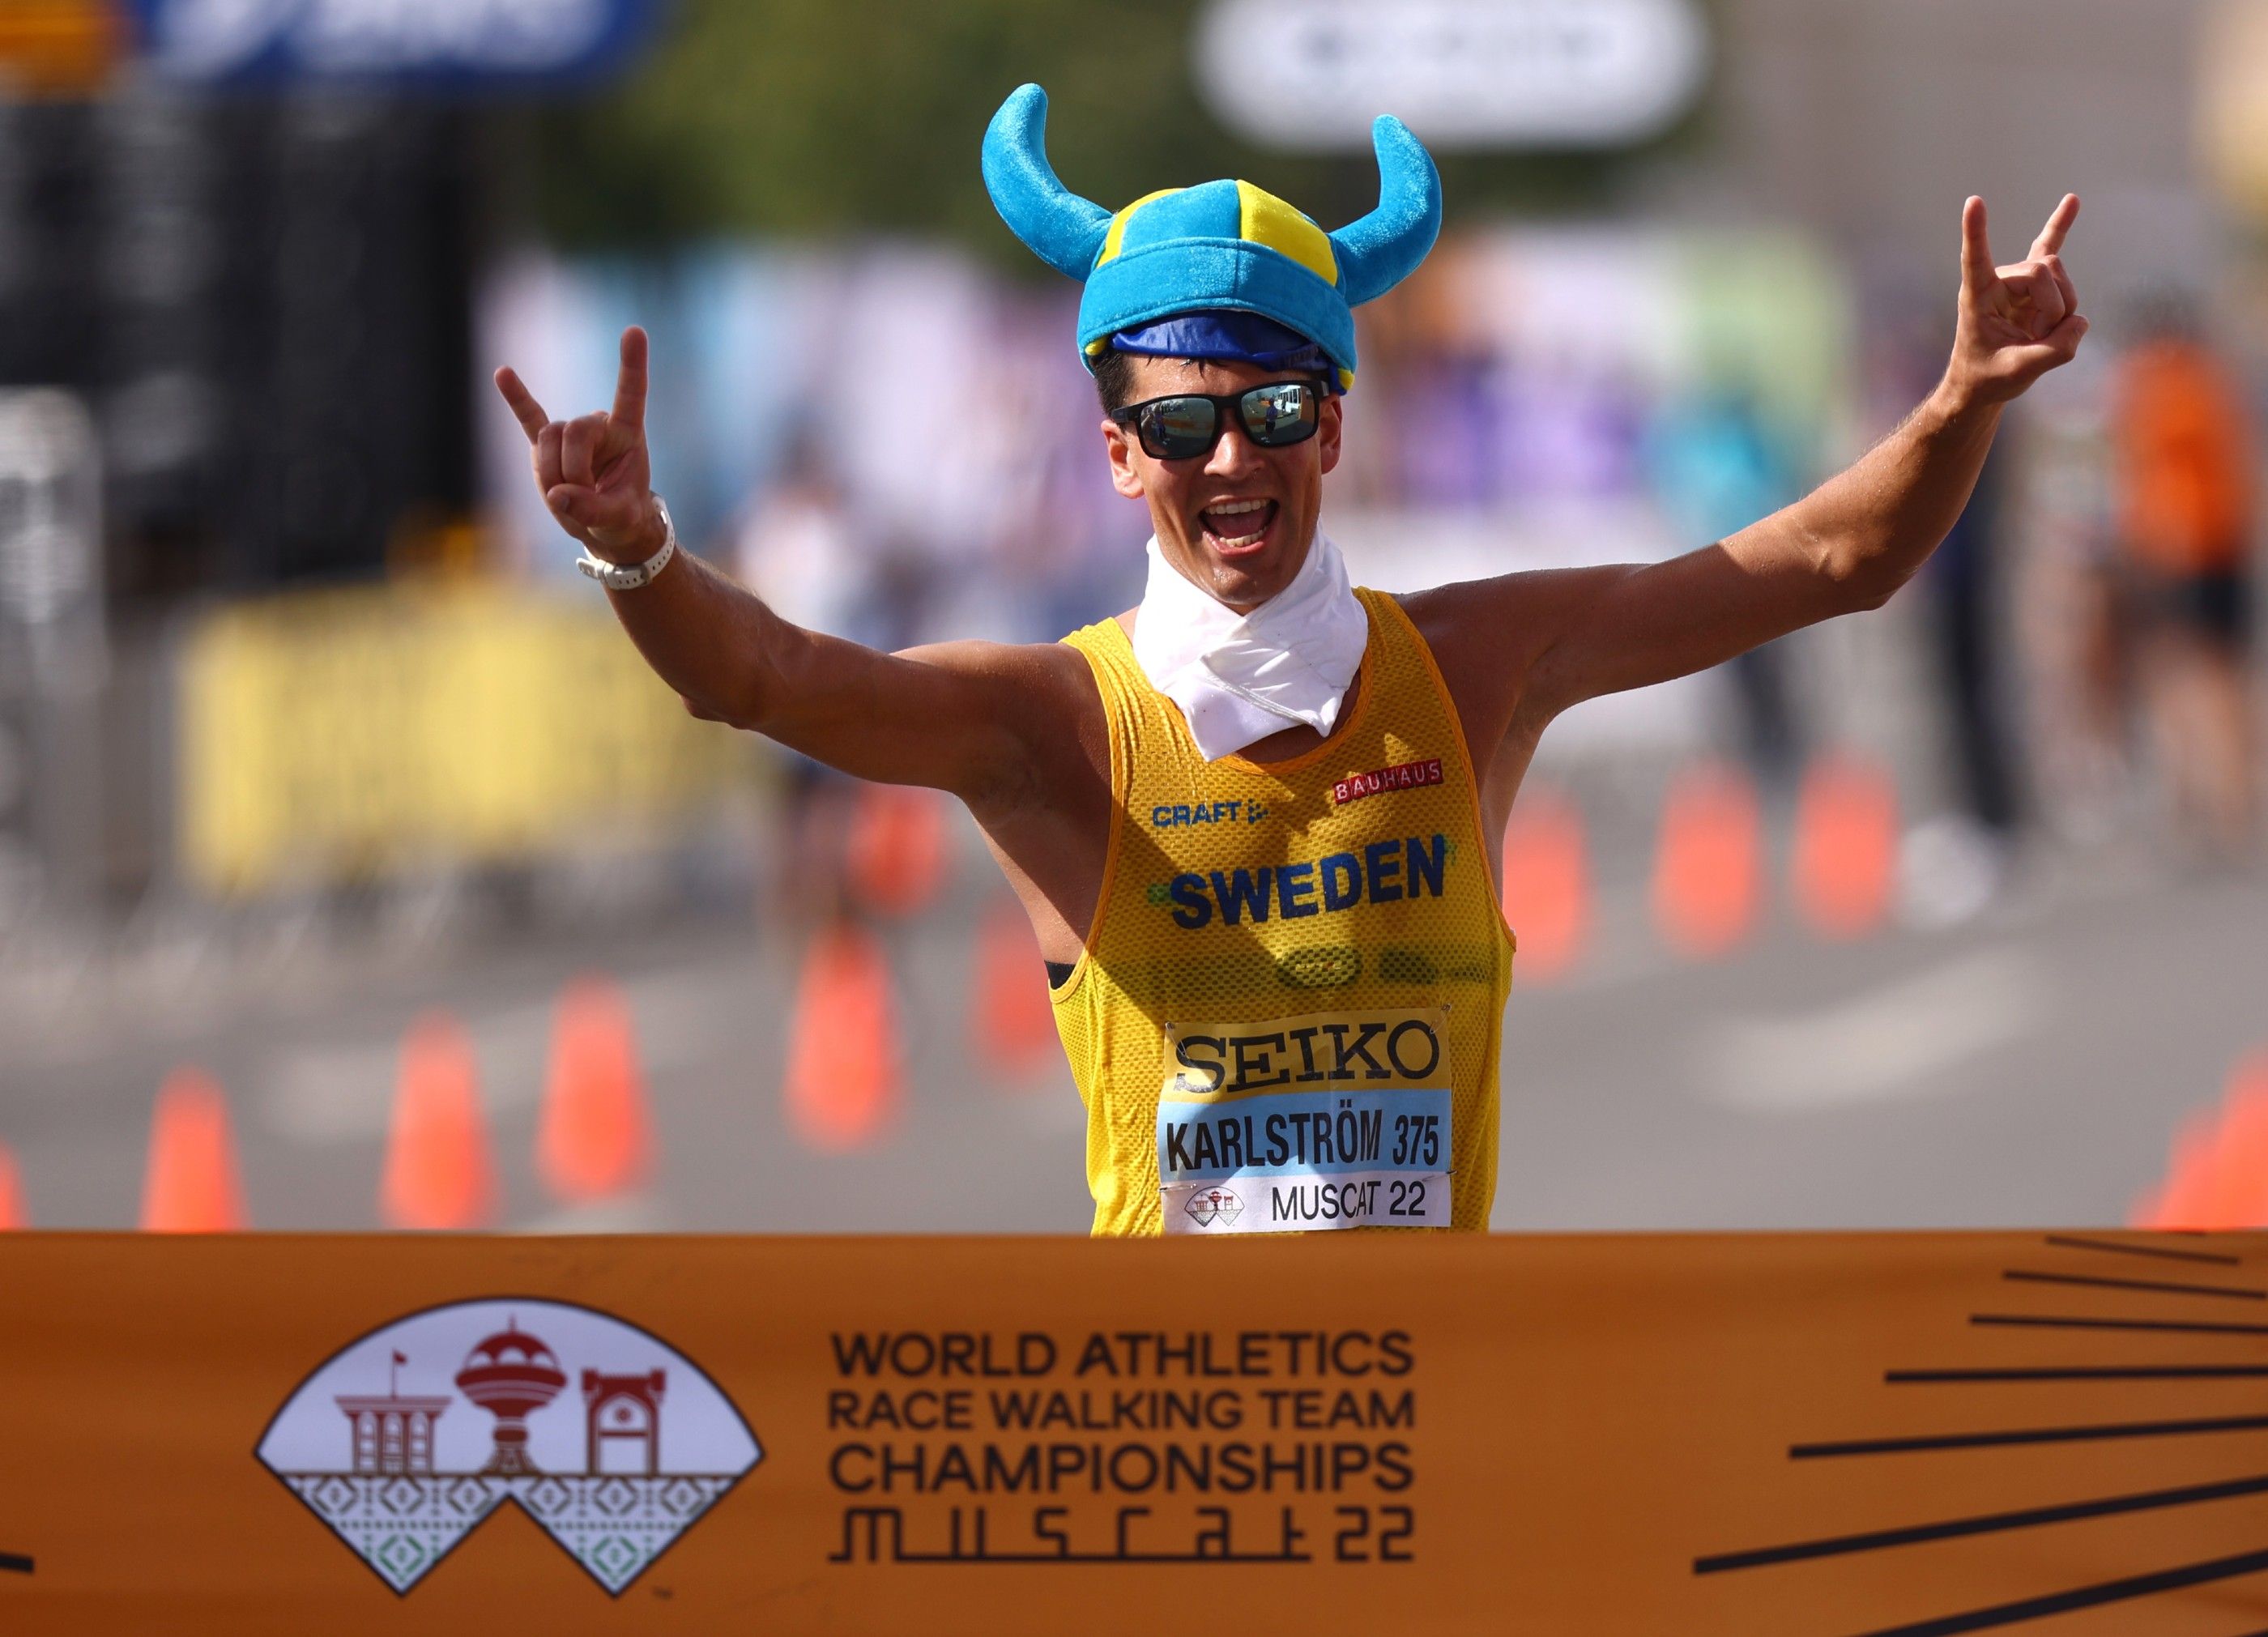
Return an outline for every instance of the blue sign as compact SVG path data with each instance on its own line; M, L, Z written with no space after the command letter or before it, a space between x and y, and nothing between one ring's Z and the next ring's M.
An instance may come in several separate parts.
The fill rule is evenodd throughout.
M658 0L130 0L143 57L161 76L206 83L399 82L486 86L588 84L626 70L654 32Z

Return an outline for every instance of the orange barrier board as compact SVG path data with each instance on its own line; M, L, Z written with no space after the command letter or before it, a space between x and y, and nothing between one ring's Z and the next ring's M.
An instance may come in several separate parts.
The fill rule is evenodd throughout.
M2268 1237L2065 1234L1491 1237L1123 1243L1056 1240L6 1235L1 1242L0 1631L348 1633L477 1630L502 1614L541 1632L1106 1633L1231 1629L1938 1637L1969 1632L2229 1637L2268 1624L2261 1383L2268 1378Z

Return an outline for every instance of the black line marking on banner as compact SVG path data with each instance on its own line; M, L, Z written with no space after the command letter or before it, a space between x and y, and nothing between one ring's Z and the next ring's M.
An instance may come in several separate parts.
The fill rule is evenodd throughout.
M2100 1424L2088 1426L2024 1429L1791 1445L1790 1458L1798 1459L1993 1447L2090 1442L2268 1429L2268 1415L2177 1420Z
M1693 1572L1702 1574L1872 1551L1947 1539L2185 1505L2268 1493L2268 1475L2217 1483L2109 1497L2097 1500L1979 1515L1939 1523L1830 1537L1696 1559Z
M2165 1366L1917 1369L1886 1370L1884 1380L1889 1384L2184 1379L2228 1379L2268 1377L2268 1365L2169 1365Z
M2020 1270L2004 1271L2002 1279L2011 1281L2053 1284L2178 1294L2268 1301L2268 1291L2253 1288L2132 1279Z
M31 1555L9 1552L0 1552L0 1571L4 1571L29 1574L34 1572L34 1560Z
M2093 1329L2169 1332L2255 1335L2268 1336L2268 1324L2191 1321L2145 1320L2059 1316L1980 1314L1970 1316L1971 1325L2050 1328Z
M2233 1255L2177 1249L2163 1246L2125 1243L2060 1235L2045 1235L2046 1244L2064 1248L2094 1250L2231 1266L2240 1265L2242 1258Z
M1964 1633L2020 1624L2059 1614L2238 1577L2268 1568L2268 1550L2214 1560L2044 1596L1863 1633L1860 1637L1958 1637Z

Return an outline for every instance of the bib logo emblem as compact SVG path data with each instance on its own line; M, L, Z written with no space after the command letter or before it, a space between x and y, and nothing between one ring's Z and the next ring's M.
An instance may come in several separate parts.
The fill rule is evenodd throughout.
M353 1342L319 1366L270 1420L256 1457L398 1594L405 1594L501 1505L517 1504L610 1595L619 1595L762 1457L754 1434L730 1399L701 1369L654 1336L595 1309L541 1300L475 1300L415 1312Z
M1192 1195L1182 1208L1202 1228L1211 1228L1217 1222L1224 1228L1233 1225L1245 1208L1237 1195L1228 1189L1218 1187L1201 1191Z

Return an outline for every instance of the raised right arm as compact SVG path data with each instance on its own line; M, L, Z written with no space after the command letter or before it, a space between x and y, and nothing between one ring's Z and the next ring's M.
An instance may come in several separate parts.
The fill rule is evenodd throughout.
M1012 800L1047 780L1046 769L1079 760L1072 731L1093 686L1078 655L1057 646L954 642L890 654L792 625L722 572L681 550L644 586L607 593L618 618L642 655L696 715L758 732L858 778L944 788L976 803ZM622 335L621 370L614 409L564 423L551 421L512 370L498 370L496 383L529 437L536 482L556 521L597 556L617 564L644 562L661 547L664 526L652 495L643 422L647 381L647 337L635 326Z

